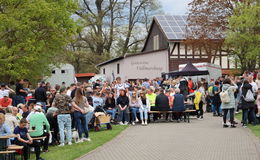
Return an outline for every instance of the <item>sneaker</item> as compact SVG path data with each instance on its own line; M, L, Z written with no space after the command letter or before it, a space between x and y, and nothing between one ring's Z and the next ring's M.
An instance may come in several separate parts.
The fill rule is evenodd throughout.
M128 125L128 122L124 122L124 125Z
M118 123L120 124L118 125L124 125L122 121Z
M72 145L72 142L68 142L68 145Z
M233 124L229 127L234 128L235 128L237 127Z
M145 124L143 120L141 124L144 125Z
M247 125L242 125L243 128L247 128Z
M137 122L135 123L139 122L138 118L137 117L135 122Z
M92 140L89 138L87 138L86 141L90 142Z
M223 124L223 128L226 128L230 126L226 124Z
M61 143L61 144L57 146L62 147L64 146L64 143Z
M135 122L132 122L132 125L135 125Z
M144 125L147 126L147 121L145 121Z
M76 142L77 143L82 143L83 141L83 139L81 139Z

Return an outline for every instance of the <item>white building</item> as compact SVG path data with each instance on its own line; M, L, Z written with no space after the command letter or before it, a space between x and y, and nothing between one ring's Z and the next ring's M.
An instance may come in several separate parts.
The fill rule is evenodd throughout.
M161 72L169 72L178 70L180 64L187 64L188 62L197 63L210 63L218 65L222 68L222 71L228 71L231 69L235 69L236 67L234 63L227 53L222 52L220 48L214 56L210 57L201 49L195 49L191 46L187 46L184 42L185 42L185 32L186 22L187 16L168 16L155 16L153 20L148 34L143 48L141 53L131 55L127 55L123 57L118 57L105 62L101 63L97 65L100 69L100 74L104 74L109 81L118 76L125 80L128 79L151 78L161 77Z
M68 86L72 83L75 83L75 72L74 67L70 64L62 64L59 68L55 67L52 71L52 72L51 76L47 77L46 76L45 82L51 82L49 83L53 86L57 84L60 85L63 83L61 82L65 82L66 86Z

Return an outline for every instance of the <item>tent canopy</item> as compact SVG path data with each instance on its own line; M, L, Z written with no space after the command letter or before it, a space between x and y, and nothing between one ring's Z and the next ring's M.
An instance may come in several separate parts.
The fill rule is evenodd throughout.
M209 74L208 70L202 71L198 70L190 61L181 71L175 71L167 73L162 74L164 75L168 75L169 77L184 76L194 76L205 75L209 75Z

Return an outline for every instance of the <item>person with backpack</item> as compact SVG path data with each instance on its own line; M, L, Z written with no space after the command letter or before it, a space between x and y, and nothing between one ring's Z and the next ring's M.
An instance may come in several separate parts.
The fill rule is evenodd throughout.
M228 111L230 115L231 128L236 128L234 120L234 115L235 103L235 99L234 94L237 88L237 85L232 81L228 78L227 78L223 81L222 92L220 94L221 102L221 106L224 113L223 120L224 122L223 127L225 128L229 127L226 123L227 117Z
M252 120L254 125L256 125L255 107L255 99L253 90L251 85L248 80L244 80L244 81L243 85L241 89L242 93L241 98L242 103L241 104L242 109L243 117L242 123L243 127L247 127L248 119L248 115L250 115L250 119Z

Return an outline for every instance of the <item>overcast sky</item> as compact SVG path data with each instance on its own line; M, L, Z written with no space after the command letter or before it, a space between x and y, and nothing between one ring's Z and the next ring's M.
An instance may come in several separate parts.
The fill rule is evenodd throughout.
M182 15L187 14L187 11L188 3L192 1L193 0L158 0L161 2L163 9L165 13L165 14L176 15Z

